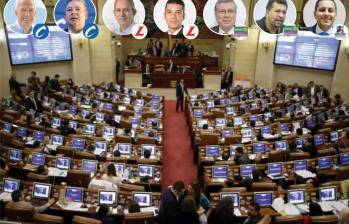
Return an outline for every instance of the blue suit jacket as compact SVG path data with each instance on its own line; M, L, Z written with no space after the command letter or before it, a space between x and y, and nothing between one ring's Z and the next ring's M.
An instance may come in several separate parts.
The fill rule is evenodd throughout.
M317 24L315 24L315 25L307 28L307 30L312 32L316 34L316 28Z

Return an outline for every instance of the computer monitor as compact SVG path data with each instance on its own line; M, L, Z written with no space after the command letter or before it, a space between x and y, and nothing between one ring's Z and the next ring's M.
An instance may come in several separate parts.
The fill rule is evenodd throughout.
M154 173L155 169L154 165L138 164L138 177L149 177L153 178L154 177Z
M222 136L223 138L227 137L235 135L234 134L234 130L232 129L223 129L222 132Z
M271 175L275 176L278 175L282 175L283 173L283 164L281 163L268 163L268 174Z
M297 138L295 141L295 142L297 149L303 148L304 146L304 139L302 138Z
M27 129L22 127L18 127L16 131L16 136L19 138L23 138L27 136Z
M54 126L59 127L61 124L61 119L58 117L53 117L51 121L52 126Z
M335 186L331 186L333 187L320 187L319 190L319 200L322 201L335 201L337 198L336 194L337 190Z
M142 144L141 147L141 155L144 156L144 151L148 150L149 151L150 151L152 156L155 156L156 152L156 145L154 144Z
M63 145L63 143L64 137L60 135L52 135L51 138L52 144L55 145L59 146Z
M150 106L153 108L158 108L160 106L160 102L157 100L151 100L150 102Z
M282 150L286 151L288 148L288 142L285 140L281 140L283 141L276 141L274 146L275 148L275 150Z
M318 135L314 135L314 142L315 146L323 145L325 142L324 135L322 134L316 134Z
M67 185L65 193L65 197L67 201L78 202L82 203L83 201L83 188L76 187L72 187L68 186Z
M152 204L152 196L151 192L132 192L132 200L138 203L140 207L150 207Z
M71 106L70 106L69 110L69 114L75 115L77 112L77 107L73 105Z
M86 143L85 139L75 138L73 138L72 142L72 146L74 149L83 150L85 147L85 143Z
M143 109L140 107L136 107L135 105L134 110L135 117L136 115L137 117L142 115Z
M12 149L10 149L8 153L9 155L9 159L13 161L21 161L22 159L22 150Z
M307 162L307 160L297 160L293 162L294 170L295 171L307 170L307 165L308 167Z
M208 119L197 119L197 128L203 128L203 125L208 124Z
M45 160L46 158L44 154L40 153L32 153L32 159L31 157L32 164L40 166L41 165L45 165Z
M135 105L138 106L143 106L144 104L144 99L136 99L135 101Z
M234 103L238 103L239 102L239 98L237 96L233 96L232 98L231 96L231 101Z
M3 126L2 130L9 133L10 132L12 131L12 124L6 122L2 124L4 125Z
M263 114L264 118L267 119L271 118L272 114L271 116L271 112L267 112Z
M331 132L330 133L330 140L333 144L334 143L338 140L339 136L339 135L338 131L333 131Z
M207 108L214 108L214 101L212 100L208 100L207 103Z
M95 132L95 126L92 124L87 124L85 125L83 130L85 134L94 134Z
M236 113L235 108L233 107L226 107L226 115L235 115Z
M85 118L86 117L90 115L90 112L87 110L83 109L81 112L81 116Z
M96 121L104 121L105 114L103 113L98 112L97 114L96 112Z
M240 176L243 177L252 177L252 173L255 168L255 165L251 164L247 164L249 165L240 165Z
M237 192L220 192L220 200L226 197L230 197L232 199L233 207L240 207L240 194Z
M256 115L250 115L249 120L251 121L255 121L255 122L259 120L258 116Z
M267 207L272 205L273 201L273 192L255 192L254 195L254 201L260 205L262 207Z
M67 170L70 168L70 163L71 161L69 157L57 157L56 160L56 168Z
M285 132L289 131L289 128L287 123L281 123L280 125L279 123L279 128L280 130Z
M132 150L132 145L129 143L117 143L117 148L121 155L130 155Z
M305 190L288 190L288 194L287 192L288 198L288 203L295 204L304 204L305 202Z
M272 132L270 126L265 126L260 129L262 135L271 134Z
M232 144L234 145L230 145L229 149L230 147L230 153L231 155L235 155L236 150L239 146L240 147L244 149L244 145L242 144Z
M227 178L229 174L228 171L228 166L226 165L214 165L216 166L212 166L212 178Z
M242 138L251 138L253 136L253 132L251 128L243 128L245 129L241 129L241 132Z
M114 165L115 169L118 174L123 175L126 165L127 164L121 163L114 163Z
M20 180L8 178L4 178L3 181L3 192L6 192L11 193L16 190L19 190L20 184Z
M266 150L266 144L264 143L258 142L260 143L253 143L253 154L262 153L264 153Z
M98 161L96 160L92 160L82 159L82 170L84 171L93 172L91 173L96 173L97 171Z
M216 118L215 121L216 127L225 127L226 125L226 119L222 118Z
M104 127L104 135L109 136L114 136L115 134L115 128L113 127Z
M206 157L216 157L220 156L220 146L218 145L206 145L205 148L206 153Z
M325 156L327 157L322 157L318 158L318 165L319 169L328 169L332 167L332 161L330 156Z
M311 128L315 126L315 122L313 118L309 118L305 120L305 123L307 128Z
M95 144L95 150L98 151L106 152L107 150L107 143L105 142L100 141L96 141Z
M51 184L40 183L34 182L33 185L33 189L32 194L33 198L44 199L48 199L50 198L51 188Z
M100 190L98 194L99 196L98 195L99 200L98 204L100 205L104 205L111 206L117 205L117 193L114 191L110 191Z
M103 105L103 109L110 110L114 109L113 108L113 107L112 103L104 103Z
M349 165L349 153L343 153L339 155L340 160L340 164L341 166L348 165Z
M78 125L79 124L75 121L69 121L69 128L71 128L75 130L77 129Z
M204 112L204 110L202 109L194 109L193 114L195 118L201 118L203 116Z
M58 107L56 108L60 111L64 111L65 109L66 104L64 103L59 103Z
M138 127L140 124L140 119L136 117L130 117L129 119L132 125L132 127Z
M227 99L225 98L219 100L220 102L221 107L222 106L226 106L228 103Z
M239 126L243 124L244 122L243 118L241 117L234 117L233 121L234 125L235 126Z
M36 131L36 129L33 133L33 136L34 140L41 142L42 142L44 141L45 133L40 131Z
M145 129L143 133L145 135L143 136L151 137L149 136L151 132L152 132L154 136L152 136L156 138L157 136L157 130L155 129Z

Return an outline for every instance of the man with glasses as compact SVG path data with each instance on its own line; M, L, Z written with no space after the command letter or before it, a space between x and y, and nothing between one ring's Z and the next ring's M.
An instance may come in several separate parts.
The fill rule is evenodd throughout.
M88 16L88 11L86 5L85 0L68 0L66 7L65 14L65 18L67 22L68 28L63 31L65 31L74 34L79 34L83 29Z
M134 0L115 0L114 9L114 16L119 26L114 29L113 32L114 33L122 35L128 35L132 33L132 29L135 24L134 19L134 17L136 13L135 5L133 1Z
M286 16L287 9L288 7L287 0L269 0L269 1L266 7L266 16L261 19L257 21L256 22L259 27L264 31L268 33L274 34L278 34L283 32L283 24L285 20Z
M185 5L183 1L181 0L168 0L165 7L165 20L168 27L168 34L171 35L175 35L179 34L183 27L182 24L183 21L185 16L184 13Z
M234 28L236 20L237 5L236 4L234 0L218 0L215 5L215 17L217 21L218 25L211 28L211 30L219 34L226 35L230 35L234 33Z
M16 2L15 11L15 15L17 18L15 23L8 26L13 31L17 33L24 34L29 34L32 32L33 26L34 21L36 14L35 0L17 0Z

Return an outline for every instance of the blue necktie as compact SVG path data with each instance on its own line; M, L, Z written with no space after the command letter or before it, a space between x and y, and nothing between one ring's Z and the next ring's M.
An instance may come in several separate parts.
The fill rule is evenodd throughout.
M326 32L322 32L318 34L321 36L328 36L330 35Z

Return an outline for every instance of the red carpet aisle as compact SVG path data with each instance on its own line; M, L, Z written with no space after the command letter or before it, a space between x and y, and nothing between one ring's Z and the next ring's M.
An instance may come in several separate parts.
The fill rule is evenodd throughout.
M177 180L182 180L184 183L186 185L197 178L197 168L193 161L193 151L191 145L189 131L187 126L185 117L184 112L177 113L175 110L176 102L175 100L165 100L164 121L164 138L163 147L164 145L163 154L163 171L162 188L163 190Z

